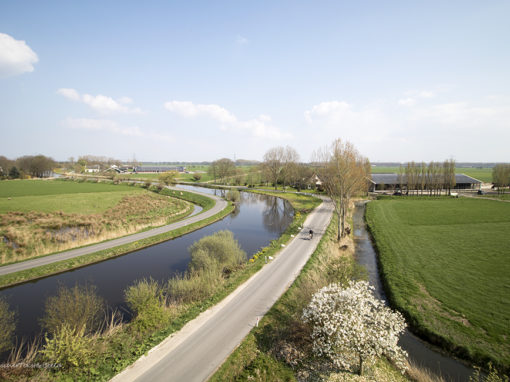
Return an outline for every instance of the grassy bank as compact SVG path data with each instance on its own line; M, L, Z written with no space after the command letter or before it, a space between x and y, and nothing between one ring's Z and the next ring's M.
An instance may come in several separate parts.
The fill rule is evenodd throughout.
M368 371L366 379L350 373L336 370L326 363L312 356L310 335L312 330L302 322L301 316L303 308L308 304L313 293L332 282L347 283L349 279L364 277L364 270L357 266L353 257L354 248L351 238L345 238L339 245L336 240L337 221L334 217L319 245L292 286L277 302L213 376L210 381L286 381L309 380L348 381L364 381L368 380L387 381L402 381L407 380L384 359L378 360Z
M138 318L128 324L119 325L113 329L87 337L83 340L93 352L89 355L85 363L62 370L24 370L20 371L24 378L37 381L56 380L70 380L81 381L98 380L105 381L129 365L172 333L178 330L192 319L205 310L219 302L265 265L264 256L276 256L281 249L281 244L287 243L292 236L296 234L306 218L308 211L322 202L315 198L290 196L289 198L295 210L294 220L279 239L271 241L270 245L251 255L250 260L233 272L229 274L217 289L214 294L204 299L188 303L184 302L167 301L166 305L157 309L154 315L144 315L144 320L151 322L149 327L140 325ZM12 373L5 376L10 380L19 380L18 374ZM41 355L35 357L35 361L49 361Z
M230 203L227 208L211 217L173 231L165 233L145 239L79 257L50 264L44 266L18 272L6 275L0 277L0 289L24 282L81 267L94 263L102 261L168 240L172 239L201 228L223 218L232 212L234 208ZM206 211L213 207L215 203L214 200L204 196L184 191L178 191L163 189L160 194L171 196L185 200L199 205Z
M387 293L393 305L404 313L414 331L462 358L469 359L486 366L487 360L508 371L510 364L510 265L508 258L510 243L510 204L487 200L438 198L423 198L399 199L388 198L368 203L366 217L376 243Z

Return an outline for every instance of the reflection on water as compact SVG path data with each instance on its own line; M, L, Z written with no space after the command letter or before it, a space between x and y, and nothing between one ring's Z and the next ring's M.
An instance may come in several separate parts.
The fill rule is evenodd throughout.
M429 370L434 374L442 377L449 381L453 381L457 382L468 381L472 374L473 370L456 360L442 355L438 352L433 350L421 340L407 330L402 336L398 344L408 352L410 360L415 364ZM366 267L370 284L375 287L375 295L379 298L386 300L386 298L379 275L376 253L372 244L368 231L366 230L364 218L366 202L358 202L356 206L353 218L355 242L355 254L357 262Z
M281 235L292 220L292 208L288 202L269 196L247 193L241 193L241 199L236 212L215 223L180 237L115 258L78 269L6 289L0 291L0 297L6 297L11 308L18 311L17 335L27 337L36 335L40 330L38 319L43 315L45 298L56 294L59 285L71 287L77 284L83 285L87 283L94 284L98 292L111 307L124 308L123 291L136 280L151 277L158 281L165 281L174 274L185 270L189 261L188 247L196 241L203 237L225 229L231 230L243 249L249 255L253 254ZM218 190L204 189L211 193L222 193Z
M282 232L291 222L293 218L293 210L289 203L282 203L282 200L273 197L265 196L264 201L266 204L266 208L263 213L263 219L265 227L271 232Z

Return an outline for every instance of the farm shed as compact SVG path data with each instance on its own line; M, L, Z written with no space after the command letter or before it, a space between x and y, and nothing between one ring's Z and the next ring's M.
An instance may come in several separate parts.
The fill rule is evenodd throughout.
M183 166L174 167L166 166L138 166L134 168L134 172L139 173L159 173L171 171L184 172L187 168Z

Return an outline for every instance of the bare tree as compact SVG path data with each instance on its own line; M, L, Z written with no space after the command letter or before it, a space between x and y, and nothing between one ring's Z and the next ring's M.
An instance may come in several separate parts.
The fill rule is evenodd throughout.
M290 184L296 179L297 169L299 159L299 155L295 149L289 146L284 147L281 176L282 180L283 188L285 191L286 184Z
M504 193L505 188L509 186L510 182L510 164L499 164L493 167L492 175L493 181L494 186L498 188L498 193Z
M315 160L319 165L318 173L325 190L334 203L336 213L338 217L338 241L345 235L345 225L346 213L352 196L360 192L366 192L368 185L368 177L370 168L370 164L367 158L361 156L350 142L343 143L339 138L333 142L331 146L318 151L314 154Z
M229 177L235 175L236 171L235 163L230 159L226 158L222 158L213 162L211 165L215 174L215 180L217 175L223 183Z
M445 160L443 164L443 185L449 196L450 194L451 196L451 189L455 187L456 183L455 174L455 161L452 159L448 160Z
M285 149L282 147L276 147L268 150L264 155L264 159L263 164L264 172L271 183L273 183L275 190L277 189L277 183L284 165Z

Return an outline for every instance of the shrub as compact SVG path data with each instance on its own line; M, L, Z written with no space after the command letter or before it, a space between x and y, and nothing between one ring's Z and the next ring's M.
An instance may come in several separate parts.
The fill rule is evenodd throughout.
M179 303L190 303L210 297L222 283L223 279L220 273L216 269L204 271L200 274L187 274L180 276L176 276L167 281L167 293L172 302Z
M93 353L92 345L93 339L89 337L85 336L85 327L76 328L64 323L52 334L50 339L46 333L45 338L46 343L41 353L45 359L52 363L60 364L63 368L76 367L87 364Z
M16 316L15 312L9 310L9 305L4 299L0 298L0 353L10 348L12 344L13 335L15 330L16 324L15 322Z
M145 330L149 328L153 328L159 326L164 320L165 297L161 288L157 282L152 279L144 279L128 287L125 292L125 299L129 307L135 315L134 325L141 330Z
M240 201L240 193L238 190L232 189L228 191L226 195L226 199L231 202L236 203Z
M100 328L102 321L105 304L103 299L97 295L95 287L90 285L82 286L76 285L70 289L64 286L60 287L56 296L52 296L47 299L45 305L45 315L41 320L41 324L43 328L52 333L56 333L60 327L65 324L72 329L83 329L85 334L95 332Z
M338 367L352 370L358 360L359 374L363 374L364 362L373 360L376 356L384 355L395 362L396 366L402 370L406 368L405 359L407 355L398 345L399 334L403 332L406 326L403 316L398 312L394 312L381 301L375 298L372 293L373 288L365 281L351 281L346 289L337 284L332 284L319 290L313 297L308 307L304 309L302 319L312 325L313 350L316 355L328 358Z
M192 273L200 273L206 270L210 270L216 268L220 269L224 274L228 274L238 267L246 261L246 253L240 247L239 243L234 237L232 232L227 230L217 232L212 235L204 237L189 247L191 255L191 260L188 267Z

